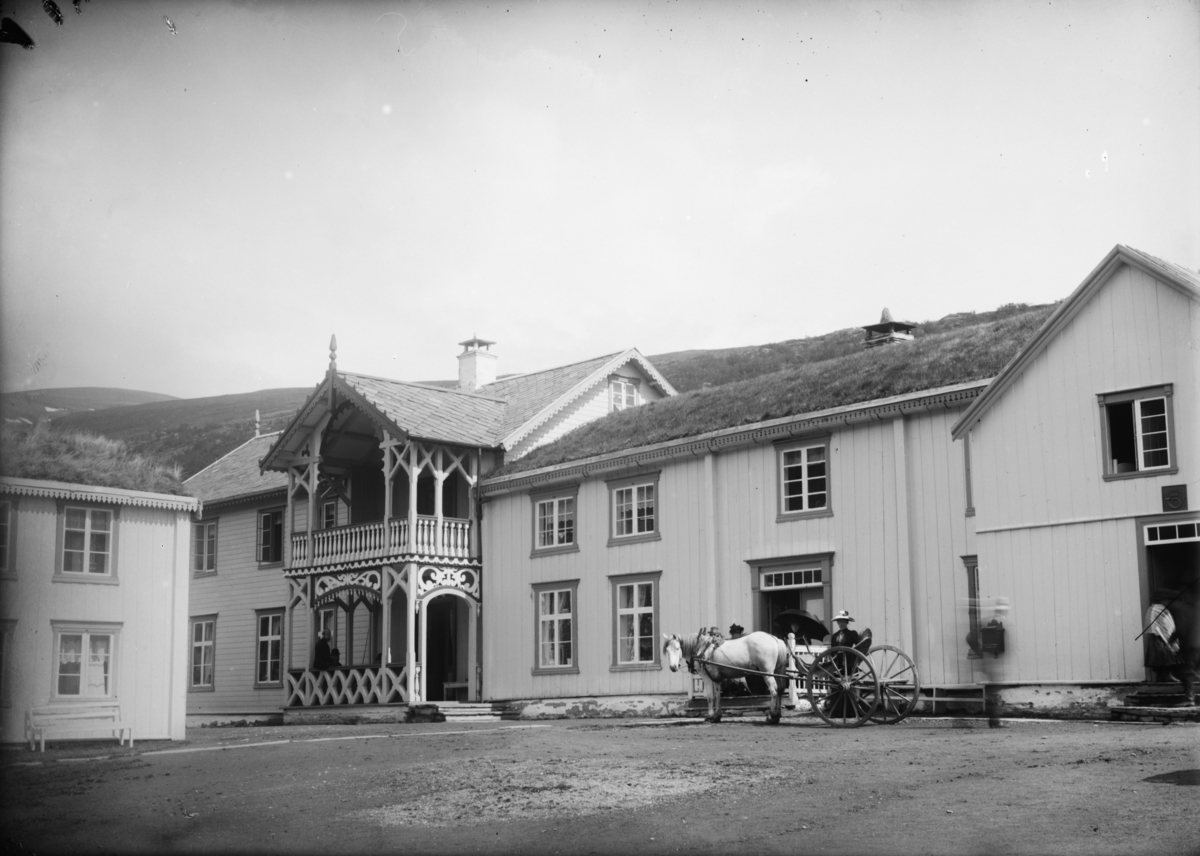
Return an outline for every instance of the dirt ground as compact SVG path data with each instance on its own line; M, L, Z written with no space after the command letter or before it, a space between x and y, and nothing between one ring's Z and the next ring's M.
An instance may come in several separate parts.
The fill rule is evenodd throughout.
M772 728L756 718L728 719L723 724L606 720L510 723L191 729L186 743L148 743L119 751L114 743L60 744L42 754L11 748L0 753L4 792L0 831L6 852L67 853L129 852L450 853L717 853L1200 854L1200 726L1012 721L995 730L978 720L913 720L899 725L835 731L808 717L790 717Z

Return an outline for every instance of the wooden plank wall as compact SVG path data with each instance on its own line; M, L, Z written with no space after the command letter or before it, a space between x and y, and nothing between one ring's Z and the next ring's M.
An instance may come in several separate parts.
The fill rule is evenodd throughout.
M485 505L484 695L488 698L539 698L683 691L685 679L668 671L610 672L612 630L611 575L661 570L660 631L689 633L704 625L753 627L752 560L833 552L833 601L826 610L850 609L860 628L870 626L877 641L907 645L929 681L956 684L970 679L966 655L966 577L960 557L974 550L965 504L962 452L948 432L959 412L940 410L907 416L902 434L891 421L863 423L834 432L830 447L832 515L777 523L776 449L768 443L716 455L712 467L713 499L710 513L704 457L664 462L660 478L661 541L607 547L609 493L604 480L593 478L580 485L577 507L578 552L531 558L533 510L527 492L494 497ZM575 621L579 675L532 675L535 611L532 584L579 579Z
M1197 490L1196 442L1200 374L1195 347L1200 338L1200 304L1137 269L1123 265L1092 297L971 430L982 596L1008 596L1012 605L1003 678L1016 680L1143 680L1142 642L1135 642L1144 609L1138 579L1138 538L1133 517L1162 513L1161 488L1169 484L1190 484L1193 496ZM1174 383L1174 445L1180 469L1177 473L1104 482L1101 417L1096 394L1165 383Z
M183 618L187 584L186 555L180 544L190 536L190 513L119 505L117 509L116 554L117 585L52 582L56 561L57 503L52 498L19 497L14 578L0 583L0 618L16 621L9 664L11 706L0 709L0 742L22 741L26 709L51 703L54 661L52 621L120 623L113 682L125 718L133 723L136 739L183 739L183 697L178 673L182 663Z
M217 573L192 575L188 612L191 617L216 615L213 690L191 690L189 674L188 715L275 713L283 709L283 688L255 688L257 633L256 610L286 607L288 588L280 565L259 566L257 559L258 511L280 507L277 500L260 505L237 506L207 514L205 520L218 519ZM308 634L307 613L298 613L297 624L302 633L296 636L297 658L307 666ZM305 520L306 501L298 502L297 520ZM285 669L287 646L285 617ZM190 633L187 637L190 664Z

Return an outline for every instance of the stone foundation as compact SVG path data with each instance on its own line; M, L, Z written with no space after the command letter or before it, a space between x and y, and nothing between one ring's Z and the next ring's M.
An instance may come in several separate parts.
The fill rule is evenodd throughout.
M688 716L688 698L681 694L665 696L612 696L560 699L528 700L515 700L505 703L518 718L538 720L552 719L619 718L655 718Z
M1060 684L1032 684L993 686L987 688L987 697L995 702L998 715L1003 718L1018 718L1022 717L1079 720L1110 719L1114 708L1125 706L1127 697L1138 691L1142 684L1136 683L1118 685Z

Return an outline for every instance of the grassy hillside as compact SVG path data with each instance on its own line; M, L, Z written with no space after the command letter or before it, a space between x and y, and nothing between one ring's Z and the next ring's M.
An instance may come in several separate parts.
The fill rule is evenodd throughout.
M176 400L171 396L156 393L115 388L93 387L77 388L56 388L4 393L0 394L0 409L6 424L35 424L40 418L54 418L77 412L86 412L146 403Z
M253 436L255 409L261 413L261 430L265 432L284 427L312 390L307 388L283 388L242 394L153 402L87 413L76 413L54 419L50 426L56 430L82 431L124 440L133 451L154 456L180 468L185 479Z

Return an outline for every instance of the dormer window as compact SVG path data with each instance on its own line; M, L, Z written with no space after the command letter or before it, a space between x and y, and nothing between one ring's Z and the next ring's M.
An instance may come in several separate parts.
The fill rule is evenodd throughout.
M635 379L617 376L612 378L610 385L611 412L638 406L641 402L639 388L639 381Z

